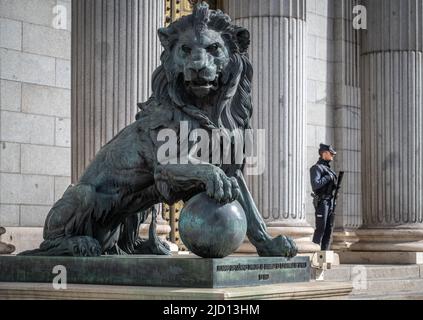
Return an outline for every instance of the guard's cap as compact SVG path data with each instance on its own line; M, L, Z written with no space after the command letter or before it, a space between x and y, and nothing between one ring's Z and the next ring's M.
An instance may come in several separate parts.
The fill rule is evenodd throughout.
M319 153L326 151L329 151L331 154L336 155L336 151L335 150L331 145L321 144L320 143Z

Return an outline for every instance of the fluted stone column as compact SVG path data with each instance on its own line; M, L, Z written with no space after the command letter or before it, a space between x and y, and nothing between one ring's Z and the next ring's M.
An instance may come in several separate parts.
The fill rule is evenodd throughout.
M338 153L334 160L337 171L346 171L342 189L338 196L335 223L335 230L333 237L332 250L345 250L358 240L355 230L362 225L361 176L361 130L360 67L360 31L353 28L353 9L361 0L338 0L333 3L335 18L334 28L335 88L335 106L334 110L335 128L335 146Z
M363 228L357 231L360 240L352 249L360 251L404 251L419 252L423 250L423 73L423 0L371 0L363 2L368 11L368 31L363 33L363 42L361 58L362 70L362 131L363 205L364 223Z
M116 135L122 129L135 120L135 115L137 111L137 102L145 101L151 93L151 75L158 64L161 50L157 35L157 29L164 25L164 1L150 0L74 0L73 4L72 45L72 181L76 181L99 149Z
M305 82L306 0L225 0L224 11L229 14L236 24L248 28L251 34L250 57L254 70L253 86L252 90L254 110L252 120L253 129L266 129L266 167L263 175L248 177L249 187L259 209L272 235L282 234L292 236L296 241L301 253L315 251L319 247L311 242L311 237L314 230L306 221L305 208L305 175L304 171L305 151ZM251 246L243 246L242 250L247 251L251 250Z
M76 182L99 149L116 135L122 129L134 121L138 102L146 101L151 93L151 75L159 63L161 48L157 34L157 28L164 26L165 8L165 0L72 0L72 79L72 181ZM162 219L158 224L158 231L162 236L170 232L170 227Z

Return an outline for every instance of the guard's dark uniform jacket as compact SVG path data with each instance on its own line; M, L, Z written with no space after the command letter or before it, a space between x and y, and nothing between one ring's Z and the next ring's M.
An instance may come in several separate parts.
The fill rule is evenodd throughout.
M312 188L314 195L314 199L313 203L315 207L316 229L313 238L313 242L320 245L322 250L329 250L330 246L332 229L334 221L333 208L333 194L336 187L337 177L335 172L330 167L329 161L321 159L310 169L310 175Z

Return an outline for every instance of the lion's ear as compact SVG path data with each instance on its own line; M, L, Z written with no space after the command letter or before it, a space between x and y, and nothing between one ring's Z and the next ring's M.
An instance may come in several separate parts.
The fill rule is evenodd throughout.
M240 27L238 29L237 27L236 34L237 40L241 53L243 53L247 52L248 49L250 44L250 34L248 30L244 28Z
M170 35L171 33L169 29L170 28L159 28L158 31L158 35L161 43L164 48L167 49L169 48L170 40Z

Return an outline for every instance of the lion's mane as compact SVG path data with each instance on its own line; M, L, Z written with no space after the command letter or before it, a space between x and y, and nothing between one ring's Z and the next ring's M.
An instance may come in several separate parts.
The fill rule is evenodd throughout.
M171 24L166 30L168 37L162 43L165 49L161 56L161 65L155 70L152 80L153 95L159 103L171 103L175 106L181 108L186 112L201 121L203 117L197 108L191 105L190 101L182 89L183 82L178 76L174 69L175 64L172 58L171 49L178 40L178 35L189 28L194 28L196 32L200 32L205 28L213 29L221 34L230 54L230 61L228 67L222 72L223 85L218 92L217 115L218 123L210 123L209 119L202 121L204 126L233 130L238 129L244 130L249 128L252 111L251 94L252 66L249 60L247 51L250 41L248 31L231 23L230 17L219 10L210 10L205 2L196 6L192 15L186 16Z

